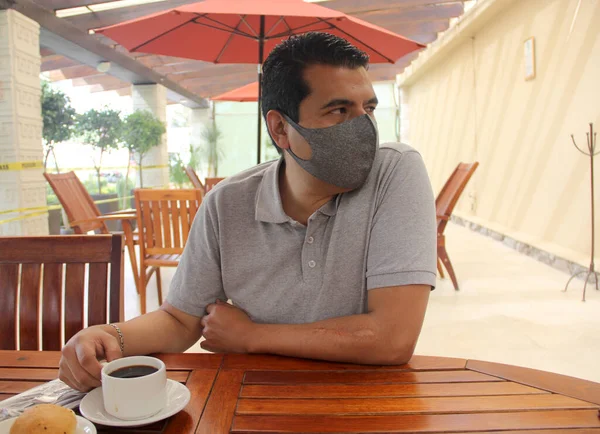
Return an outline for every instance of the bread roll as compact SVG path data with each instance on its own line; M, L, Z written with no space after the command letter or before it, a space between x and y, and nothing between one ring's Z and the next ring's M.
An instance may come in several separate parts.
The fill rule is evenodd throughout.
M41 404L27 410L17 418L10 430L10 434L74 434L76 429L77 421L73 411L53 404Z

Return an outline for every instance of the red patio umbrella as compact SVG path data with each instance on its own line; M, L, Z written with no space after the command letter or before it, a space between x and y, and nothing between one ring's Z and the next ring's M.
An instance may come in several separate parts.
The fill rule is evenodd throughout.
M245 102L254 102L258 101L258 92L259 82L254 82L236 89L232 90L211 98L211 100L216 101L222 101Z
M280 41L292 35L315 31L327 32L342 37L369 54L371 63L393 63L406 54L423 46L417 43L379 27L340 12L299 0L207 0L202 2L181 6L101 29L96 30L132 51L187 58L217 63L248 63L262 65L265 57ZM259 98L258 105L258 160L260 164L261 107ZM258 80L258 94L261 94L261 70L259 65Z

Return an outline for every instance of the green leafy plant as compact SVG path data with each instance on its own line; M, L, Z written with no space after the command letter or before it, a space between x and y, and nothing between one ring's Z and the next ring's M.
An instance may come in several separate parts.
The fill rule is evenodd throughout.
M62 91L53 89L48 82L42 81L41 105L43 124L43 130L42 134L45 153L44 154L44 169L46 169L49 155L53 154L56 170L59 173L59 169L55 153L55 148L56 144L67 141L73 136L76 112L71 105L69 97L65 95Z
M190 143L188 153L187 163L180 153L173 153L169 154L170 177L170 181L177 185L180 188L190 183L189 179L184 169L185 167L190 166L197 171L202 161L200 149L195 147Z
M76 128L77 134L85 144L92 146L98 150L98 156L93 158L93 163L96 173L98 193L102 195L101 170L103 157L104 153L118 148L121 141L123 127L123 123L120 117L120 112L107 108L101 110L91 109L82 115L78 116Z
M209 177L213 177L217 176L219 163L224 157L224 151L219 147L219 143L222 137L222 133L219 129L214 121L213 121L202 130L201 136L204 143L204 146L202 154L206 158L208 166L207 170L207 174Z
M151 113L147 111L138 110L126 117L124 124L124 130L123 139L124 145L129 151L130 156L129 161L131 161L132 157L137 157L138 169L139 173L140 187L143 187L143 174L142 165L144 156L153 148L157 146L161 143L161 139L166 130L164 123L157 118ZM130 163L128 163L126 175L126 181L129 176Z

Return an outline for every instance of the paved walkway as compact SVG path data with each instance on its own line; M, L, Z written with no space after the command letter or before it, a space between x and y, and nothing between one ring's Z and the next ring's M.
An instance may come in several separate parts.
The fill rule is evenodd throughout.
M450 222L447 231L448 251L458 277L461 291L455 292L449 279L441 280L432 295L420 340L416 350L416 354L470 358L519 365L580 377L600 382L600 294L588 284L587 302L581 302L583 282L579 280L572 282L568 293L561 292L569 276L491 239ZM126 269L126 317L130 318L140 313L137 299L128 263ZM148 310L158 307L154 277L148 288ZM167 288L173 271L163 268L163 289ZM190 351L200 351L199 346L195 345Z

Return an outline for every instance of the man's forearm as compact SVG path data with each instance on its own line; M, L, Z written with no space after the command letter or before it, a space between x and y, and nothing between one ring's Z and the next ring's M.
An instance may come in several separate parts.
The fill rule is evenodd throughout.
M289 325L257 324L255 333L250 344L250 351L256 353L268 353L288 356L318 359L341 362L371 364L402 364L407 362L412 355L415 343L407 339L404 343L401 336L390 336L390 332L380 325L368 314L334 318L308 324Z
M201 334L200 329L196 332L186 330L184 325L165 310L160 309L125 322L116 324L121 329L124 339L125 356L142 355L160 352L183 352L196 342L200 338ZM108 325L103 326L103 328L108 332L112 334L118 339L118 335L115 329Z

